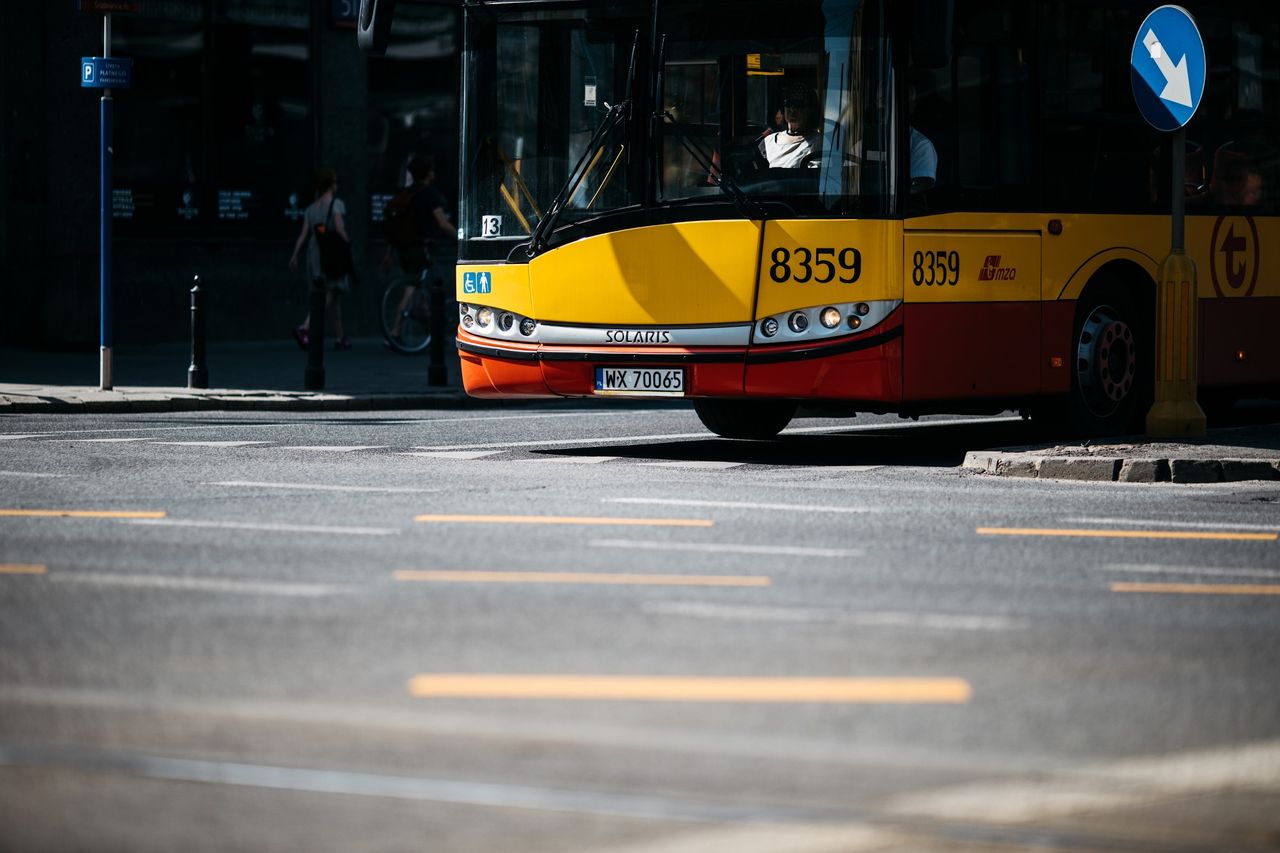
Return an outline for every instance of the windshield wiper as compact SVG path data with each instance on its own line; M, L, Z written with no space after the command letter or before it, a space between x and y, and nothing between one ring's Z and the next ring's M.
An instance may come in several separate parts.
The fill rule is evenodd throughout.
M670 111L664 110L659 116L665 123L678 131L680 144L695 160L700 168L707 171L709 182L722 190L730 197L740 214L745 218L752 220L762 220L767 218L767 213L763 207L746 193L736 181L725 172L723 166L717 167L714 162L714 152L710 152L701 141L692 136L686 125L675 118Z
M632 99L632 87L635 74L637 48L640 33L638 29L634 33L624 101L611 106L606 103L607 111L582 154L547 210L546 215L541 218L534 230L526 254L531 258L543 251L557 220L580 184L592 170L587 161L594 165L593 157L606 137L620 125L626 127L631 117Z

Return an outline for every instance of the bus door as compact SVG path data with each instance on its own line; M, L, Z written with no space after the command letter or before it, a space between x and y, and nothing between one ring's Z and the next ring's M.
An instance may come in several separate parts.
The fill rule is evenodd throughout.
M1040 388L1041 282L1041 236L1038 232L1003 229L1004 223L978 223L979 215L954 214L906 221L903 240L904 346L903 384L904 400L983 399L1037 394Z

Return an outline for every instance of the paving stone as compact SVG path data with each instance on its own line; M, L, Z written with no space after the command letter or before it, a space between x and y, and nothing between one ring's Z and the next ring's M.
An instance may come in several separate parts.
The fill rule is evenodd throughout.
M1215 483L1222 481L1222 464L1216 460L1202 460L1176 459L1170 461L1171 481L1175 483Z
M1168 482L1171 476L1168 460L1160 459L1131 459L1123 462L1117 477L1117 481L1143 483Z
M1280 462L1265 460L1238 460L1222 460L1221 464L1223 480L1228 482L1252 480L1275 480L1280 479Z
M1039 478L1108 482L1114 481L1123 460L1115 458L1091 458L1049 457L1039 461Z
M1014 459L1010 460L996 459L994 473L1005 476L1033 478L1039 476L1039 460L1023 459Z

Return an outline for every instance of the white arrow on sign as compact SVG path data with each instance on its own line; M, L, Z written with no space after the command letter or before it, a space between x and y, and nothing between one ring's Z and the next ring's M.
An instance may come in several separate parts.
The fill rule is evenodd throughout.
M1185 53L1176 66L1164 50L1153 30L1149 29L1143 40L1144 44L1166 80L1166 86L1159 96L1160 98L1189 108L1193 106Z

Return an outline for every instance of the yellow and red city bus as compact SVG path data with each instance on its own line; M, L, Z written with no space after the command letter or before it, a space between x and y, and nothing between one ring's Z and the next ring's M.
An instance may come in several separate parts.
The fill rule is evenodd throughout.
M466 391L480 397L684 396L708 428L722 436L764 438L784 429L800 402L848 411L933 412L1023 410L1092 433L1138 428L1153 396L1155 282L1169 246L1170 140L1142 122L1129 91L1128 56L1140 21L1154 5L1100 0L795 0L790 2L465 0L457 339ZM1280 382L1280 221L1280 14L1273 5L1225 1L1193 7L1211 59L1204 104L1188 128L1186 246L1199 268L1201 395L1273 393ZM775 160L778 148L805 155Z

